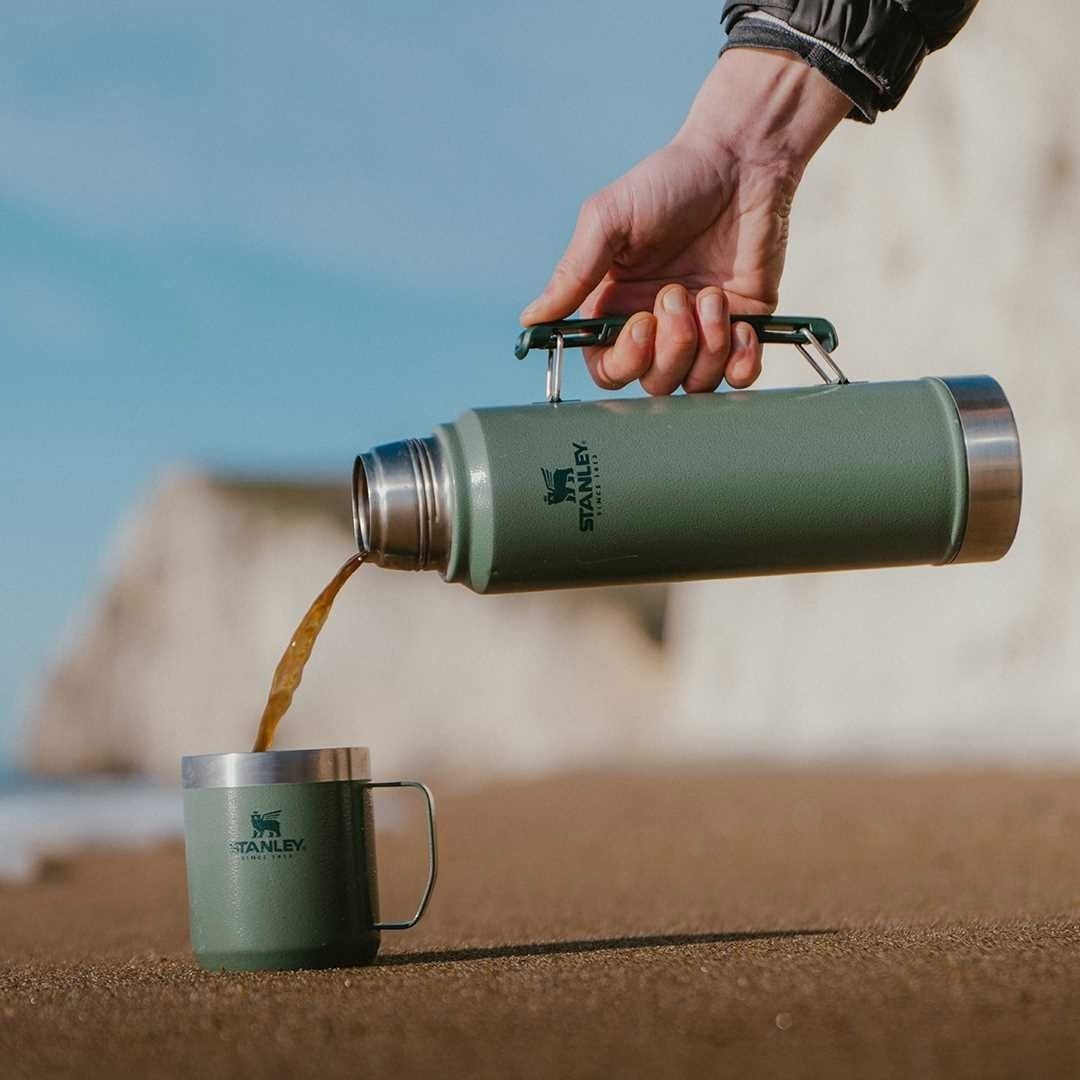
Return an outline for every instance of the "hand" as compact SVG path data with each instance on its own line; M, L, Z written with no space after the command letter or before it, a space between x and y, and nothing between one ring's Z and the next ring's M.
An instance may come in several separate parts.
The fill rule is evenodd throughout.
M765 314L775 310L787 243L789 213L795 192L809 158L851 108L851 102L819 73L791 55L764 50L740 49L724 53L701 89L679 134L667 145L583 204L572 239L543 293L522 312L522 324L559 320L580 308L584 317L635 312L612 346L586 350L586 363L598 387L615 390L637 379L649 394L669 394L682 385L687 392L713 392L725 378L732 387L748 387L761 372L761 346L748 323L729 324L729 314Z

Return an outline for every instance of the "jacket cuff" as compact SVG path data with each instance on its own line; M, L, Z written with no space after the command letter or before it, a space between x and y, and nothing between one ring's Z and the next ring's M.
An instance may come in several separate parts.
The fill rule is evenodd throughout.
M726 0L722 21L728 34L728 47L778 47L795 53L818 69L854 101L856 109L851 115L872 122L878 110L894 109L906 92L928 50L921 26L897 0L864 0L859 4L822 3L818 0Z
M751 19L746 19L734 26L728 34L726 43L721 49L719 55L733 48L753 47L784 51L799 57L818 70L852 101L853 107L847 117L870 123L874 122L877 112L874 102L877 90L873 83L853 67L829 51L822 43L795 33L786 27Z

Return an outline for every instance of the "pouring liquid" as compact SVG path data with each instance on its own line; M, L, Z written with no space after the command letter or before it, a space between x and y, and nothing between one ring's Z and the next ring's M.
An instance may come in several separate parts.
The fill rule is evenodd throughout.
M281 720L289 708L317 638L328 616L335 599L342 586L364 561L364 553L357 553L347 560L313 602L299 624L275 669L267 701L263 711L252 752L262 752L270 748Z

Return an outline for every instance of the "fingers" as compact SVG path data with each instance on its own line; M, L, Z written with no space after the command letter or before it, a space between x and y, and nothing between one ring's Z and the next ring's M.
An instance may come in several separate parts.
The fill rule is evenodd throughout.
M713 286L701 290L696 297L696 306L698 329L698 350L689 372L682 382L686 393L714 392L723 380L729 357L731 330L727 297L720 288Z
M731 388L740 389L750 386L761 373L761 365L762 347L753 328L747 323L736 322L732 327L732 347L725 371L725 377Z
M687 393L713 393L725 379L734 390L749 387L761 373L762 347L753 328L748 323L731 321L730 302L721 288L709 285L692 298L683 285L674 283L663 287L655 297L653 314L639 311L629 320L613 346L586 350L586 362L596 384L603 389L620 389L637 379L648 394L666 396L682 386Z
M654 307L657 325L653 363L639 380L647 393L654 395L670 394L682 384L694 362L698 347L698 333L696 319L687 289L679 283L663 287L657 295Z
M614 345L606 348L585 349L586 363L595 382L600 388L611 390L620 389L643 376L652 365L656 327L656 319L651 313L639 312L630 319L620 332Z
M543 292L522 311L520 318L523 325L562 319L577 309L605 275L612 261L614 250L613 212L610 198L603 192L587 200L582 206L572 238Z

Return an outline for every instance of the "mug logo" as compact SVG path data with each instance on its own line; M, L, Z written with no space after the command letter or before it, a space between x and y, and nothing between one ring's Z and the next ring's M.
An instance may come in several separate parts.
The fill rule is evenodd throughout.
M250 815L253 828L253 838L260 838L268 833L274 837L281 837L281 827L278 819L281 809L263 813L257 810Z
M577 506L579 531L592 533L595 529L595 519L602 514L602 499L599 475L600 469L599 455L591 451L587 443L574 441L572 445L573 465L569 467L541 468L546 490L544 496L545 504L552 506L568 502Z
M575 502L574 474L572 468L560 468L550 469L542 468L541 470L547 490L544 500L547 505L553 505L567 501Z
M282 837L281 809L262 811L255 808L250 814L252 833L251 838L231 839L226 842L228 852L245 860L258 860L290 858L306 849L306 838Z

